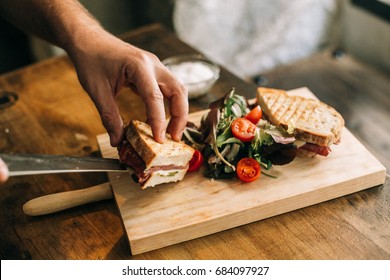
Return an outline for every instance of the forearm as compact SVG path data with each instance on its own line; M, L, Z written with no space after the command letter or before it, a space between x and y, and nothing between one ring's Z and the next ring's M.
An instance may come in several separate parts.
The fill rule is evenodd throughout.
M92 32L104 32L99 24L78 1L72 0L0 0L0 12L3 17L24 31L31 33L58 46L64 48L67 52L71 48L76 47L78 41Z

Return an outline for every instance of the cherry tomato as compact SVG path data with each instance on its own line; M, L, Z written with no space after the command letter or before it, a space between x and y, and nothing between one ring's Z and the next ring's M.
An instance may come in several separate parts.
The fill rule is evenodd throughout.
M199 170L203 163L204 159L202 154L199 150L195 150L195 151L192 158L189 163L189 167L187 171L187 172L191 172Z
M233 121L231 125L231 129L233 136L240 140L244 142L248 142L252 141L255 136L255 133L256 127L252 122L245 118L238 118L234 120Z
M261 168L259 163L255 160L255 159L247 157L249 158L242 158L238 163L236 169L236 173L240 180L246 183L247 182L252 182L259 178L261 172Z
M256 125L258 123L262 116L262 110L260 106L258 105L248 113L245 117L245 118L249 120L254 124Z

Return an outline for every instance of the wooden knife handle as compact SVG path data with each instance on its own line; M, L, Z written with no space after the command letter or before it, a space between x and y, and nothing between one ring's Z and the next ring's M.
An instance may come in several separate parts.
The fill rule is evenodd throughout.
M26 215L33 216L45 215L78 206L89 203L113 198L113 195L110 183L109 182L101 184L95 186L83 189L71 191L52 194L36 198L29 201L23 205L23 210Z

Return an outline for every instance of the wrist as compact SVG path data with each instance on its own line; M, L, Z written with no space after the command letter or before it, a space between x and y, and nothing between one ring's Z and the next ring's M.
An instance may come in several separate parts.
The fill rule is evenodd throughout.
M87 18L83 17L75 22L69 24L64 28L64 32L62 38L58 38L61 47L71 56L78 52L82 52L92 46L97 37L98 38L107 36L107 32L103 28L95 19L87 17Z

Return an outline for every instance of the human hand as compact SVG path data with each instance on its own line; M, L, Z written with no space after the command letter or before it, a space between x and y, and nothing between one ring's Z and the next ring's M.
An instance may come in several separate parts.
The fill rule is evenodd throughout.
M1 158L0 159L0 184L4 183L8 178L9 176L9 171L7 166Z
M179 83L172 74L160 61L154 54L144 51L121 40L108 33L99 31L93 35L89 34L68 50L69 55L75 65L80 83L90 96L100 114L102 122L110 136L110 142L113 147L119 145L123 137L123 123L115 99L122 87L129 86L141 97L145 104L147 115L147 121L151 126L155 141L162 143L165 139L165 131L171 134L172 138L178 142L187 123L188 111L187 89ZM168 98L171 118L167 127L164 105L164 98Z

